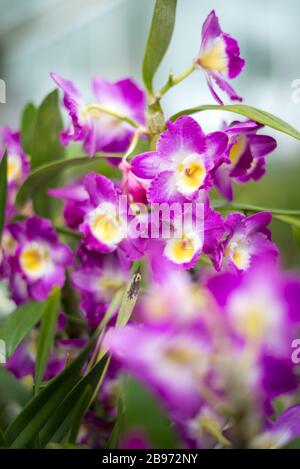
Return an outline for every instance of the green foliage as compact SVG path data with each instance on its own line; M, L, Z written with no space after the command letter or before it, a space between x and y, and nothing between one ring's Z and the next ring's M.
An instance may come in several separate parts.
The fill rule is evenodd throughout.
M19 190L16 199L16 203L18 207L22 207L25 203L33 198L36 193L43 189L49 180L49 179L53 180L59 178L64 171L76 168L79 168L89 170L91 166L95 166L98 162L108 155L101 154L91 160L86 157L87 156L69 159L61 161L49 162L37 168L36 170L32 171Z
M8 428L5 433L6 440L9 446L13 448L22 448L31 443L47 423L58 407L66 396L73 388L80 379L80 372L93 346L95 341L91 340L72 364L67 367L64 371L51 381L41 392L31 399L21 412Z
M22 141L25 141L26 146L29 151L31 164L31 169L35 170L40 167L56 160L63 160L65 156L65 149L60 140L60 134L63 129L63 125L59 105L58 91L56 90L46 96L37 111L31 105L25 109L22 121ZM35 212L39 215L51 218L55 205L55 201L47 195L47 189L57 184L57 178L52 180L49 176L40 189L35 188L32 198Z
M5 341L7 357L10 357L17 347L33 328L41 319L44 311L45 303L37 302L29 302L20 306L8 316L0 330L0 338Z
M25 107L22 114L21 121L21 141L24 152L28 155L31 155L33 138L36 124L38 110L33 103L29 103Z
M177 0L156 0L152 21L144 57L143 66L143 78L146 88L149 93L153 94L153 78L167 50L172 37L174 27L175 23Z
M159 449L178 448L178 438L172 424L165 411L159 402L141 383L126 375L121 382L121 392L119 410L114 437L111 441L111 446L116 446L120 440L130 434L131 431L140 431L149 441L152 447Z
M38 341L36 361L35 372L35 393L37 394L41 385L55 337L57 323L58 311L60 296L60 291L58 288L54 288L50 296L44 305Z
M223 111L227 111L235 113L243 116L281 132L300 140L300 132L295 129L290 125L281 119L275 116L270 113L261 110L251 106L240 104L236 104L232 105L204 105L191 108L183 110L177 113L170 118L170 120L174 121L182 115L189 115L208 110Z

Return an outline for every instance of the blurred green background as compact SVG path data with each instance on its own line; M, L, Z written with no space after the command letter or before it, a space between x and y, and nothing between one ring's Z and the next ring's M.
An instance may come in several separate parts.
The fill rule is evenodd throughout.
M14 128L18 128L20 112L27 101L31 100L38 104L54 86L49 77L49 71L55 71L75 82L87 99L91 99L90 78L98 74L113 80L124 76L133 75L141 84L141 63L151 17L154 0L0 0L0 78L5 79L7 90L7 103L0 105L0 125L8 124ZM178 0L177 22L171 46L156 78L157 87L164 82L171 68L178 74L189 66L199 49L202 23L211 9L215 8L224 30L239 40L242 55L247 61L245 72L234 82L234 86L245 102L273 113L300 129L300 104L293 100L292 82L300 78L300 59L299 55L300 35L299 20L300 2L296 0L253 0L249 2L245 0ZM300 208L300 142L289 137L269 130L264 130L278 139L278 150L268 157L268 174L261 182L235 188L237 200L267 207ZM164 100L163 105L167 116L185 107L213 102L201 72L194 74L181 85L171 90ZM284 252L284 263L292 267L300 265L300 255L289 227L279 222L273 222L274 238ZM205 130L217 129L224 118L228 121L237 116L208 111L196 117Z

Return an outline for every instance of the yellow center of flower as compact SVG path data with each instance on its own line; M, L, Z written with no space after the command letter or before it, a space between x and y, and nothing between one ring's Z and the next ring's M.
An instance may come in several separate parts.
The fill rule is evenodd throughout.
M240 309L235 312L233 320L236 329L240 334L246 338L251 341L258 341L265 335L267 323L266 318L266 312L262 305L256 304L250 304L243 308L241 306Z
M47 246L36 242L32 242L23 249L20 256L20 263L23 271L29 276L33 279L41 278L52 265L49 250Z
M196 190L200 188L203 183L206 176L206 171L205 167L198 154L192 154L187 157L180 162L177 168L176 177L176 184L177 188L182 194L187 195L193 194Z
M242 135L239 135L237 139L236 143L232 145L231 149L230 150L229 158L232 166L233 166L237 163L239 159L246 149L247 141L246 137Z
M228 246L225 251L225 255L234 263L237 268L241 270L245 270L249 268L250 265L251 255L249 251L248 247L233 241L228 245Z
M17 155L11 154L8 156L7 167L7 178L9 183L12 182L16 182L20 180L22 175L22 167L21 158Z
M115 207L108 203L109 204L104 204L93 211L90 215L90 226L92 233L97 240L109 246L113 246L117 244L125 237L124 226L123 220L116 213Z
M100 280L100 288L101 292L105 293L110 297L112 297L117 290L125 284L124 280L120 278L102 277Z
M177 264L181 264L185 263L190 262L197 251L201 246L201 242L199 237L193 233L186 234L180 239L171 239L167 241L164 253L170 260Z
M206 47L204 51L201 54L199 58L199 64L204 68L211 70L222 72L226 72L227 68L227 58L225 48L225 43L221 38L217 38L211 45Z
M165 351L165 355L168 360L176 364L183 366L187 365L192 365L198 357L198 354L197 354L192 350L179 344L173 345L168 347Z

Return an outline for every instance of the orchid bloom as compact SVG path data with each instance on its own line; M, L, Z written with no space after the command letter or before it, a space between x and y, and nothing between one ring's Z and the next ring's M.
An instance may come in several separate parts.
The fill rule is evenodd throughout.
M241 272L247 270L254 259L263 255L270 255L276 258L278 254L278 249L271 240L271 232L267 227L273 218L270 212L260 212L249 217L239 213L233 213L227 216L225 222L225 226L228 234L225 240L221 242L220 265L222 264L237 272Z
M158 141L156 151L151 151L135 156L131 163L131 172L140 179L151 180L147 193L148 201L152 203L171 202L181 201L194 198L198 195L200 188L209 189L213 183L212 172L222 161L221 159L227 147L228 139L224 132L215 132L206 136L197 122L189 116L182 116L173 123L167 122L168 129L162 133Z
M23 222L13 224L14 229L10 231L10 236L14 237L14 242L10 244L12 249L10 263L13 279L13 286L17 280L19 274L20 280L28 292L29 296L35 300L42 301L46 299L54 286L62 287L65 280L65 269L72 263L72 253L69 247L59 242L58 237L50 221L40 217L34 216L27 219Z
M62 142L66 145L71 141L82 141L84 150L92 157L97 151L110 152L114 153L126 151L131 141L135 129L126 122L113 116L114 113L120 116L126 116L133 119L139 124L144 125L145 94L132 79L126 78L112 83L100 77L96 77L92 83L93 92L96 99L96 103L87 105L79 91L72 82L61 77L55 73L51 73L51 77L63 92L64 96L63 103L71 118L71 122L69 126L61 135ZM102 109L108 109L107 113Z
M229 141L226 153L228 157L214 172L214 181L217 188L222 195L231 201L233 198L233 193L232 182L240 183L246 183L251 180L257 181L265 174L266 156L276 149L277 144L275 139L266 135L257 135L257 131L263 126L253 121L249 120L242 122L234 121L228 126L224 126L223 131L228 135Z
M210 91L218 103L224 104L213 87L213 79L218 87L228 95L230 99L240 101L243 99L238 96L227 80L232 79L238 76L242 70L245 64L245 60L240 57L240 52L238 42L228 34L222 31L218 19L213 9L205 21L202 28L202 41L200 51L194 62L196 67L200 68L204 71Z

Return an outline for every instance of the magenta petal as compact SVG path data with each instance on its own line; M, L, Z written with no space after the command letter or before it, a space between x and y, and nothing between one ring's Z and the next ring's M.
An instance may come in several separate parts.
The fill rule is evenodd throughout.
M263 157L272 152L276 149L277 145L277 143L275 139L269 136L263 135L248 135L248 140L251 148L251 152L254 158L258 158Z
M229 84L221 75L220 73L216 72L210 72L210 73L212 77L215 81L219 88L227 94L231 100L243 101L242 97L238 96L234 89Z
M300 405L296 404L283 412L277 419L274 423L271 428L271 433L274 433L276 438L276 432L282 439L282 435L285 435L287 437L287 441L285 441L285 444L295 439L300 437Z
M147 193L147 198L150 203L175 202L182 200L182 196L178 192L176 186L175 175L173 171L164 171L159 174L152 180Z
M121 92L124 100L130 110L131 110L130 115L138 122L143 125L145 122L145 117L146 97L145 92L139 87L135 81L130 78L124 78L116 83L116 85Z
M73 83L72 81L64 79L64 78L53 72L49 74L51 77L59 87L65 93L76 102L78 103L82 102L82 97L80 93Z
M225 158L224 154L227 148L228 143L228 139L227 135L223 132L214 132L207 135L206 140L207 148L206 152L206 156L211 163L209 169L220 164Z
M188 116L181 116L173 123L168 121L167 124L168 130L162 133L157 145L157 150L160 156L165 159L166 158L172 161L172 155L176 155L179 151L190 153L196 153L203 154L206 150L206 143L205 136L199 124L192 118Z
M227 34L223 34L223 38L225 42L226 46L226 51L228 59L228 78L232 79L239 75L243 68L245 64L245 60L239 56L240 52L238 42L233 38Z
M117 198L117 194L113 182L104 176L94 173L89 173L84 177L83 181L83 185L86 191L89 195L91 203L96 207L103 201L107 201L116 202Z
M222 34L222 31L219 24L218 18L214 10L212 10L207 17L202 27L202 43L205 47L208 42L211 41L215 39Z
M228 165L224 164L223 164L216 169L214 173L214 181L216 186L219 191L227 200L232 201L233 199L233 191L231 181L230 173L230 169Z
M272 214L269 212L259 212L249 217L244 220L245 232L248 237L250 235L257 231L261 231L265 229L267 226L272 220Z
M144 153L140 154L134 157L131 162L131 170L134 175L143 179L151 179L155 177L158 173L164 170L167 170L167 163L164 163L163 159L158 156L157 152L151 151Z

